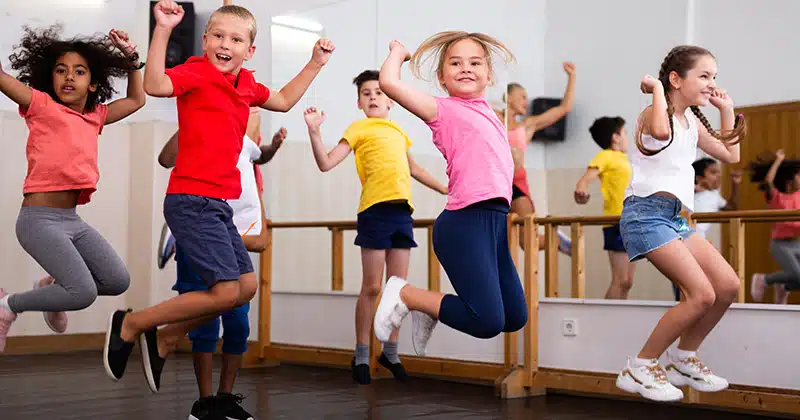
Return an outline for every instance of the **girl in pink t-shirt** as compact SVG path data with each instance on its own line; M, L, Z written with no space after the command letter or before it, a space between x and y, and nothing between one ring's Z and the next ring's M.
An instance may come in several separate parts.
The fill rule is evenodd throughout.
M136 48L123 31L111 30L107 37L59 39L58 26L39 31L26 28L19 50L10 56L11 68L19 72L17 79L4 72L0 64L0 91L19 105L19 112L29 128L27 147L28 171L23 187L23 201L16 225L17 238L22 246L49 275L34 282L32 291L10 294L0 288L0 353L4 349L9 328L20 312L42 311L47 324L54 332L64 333L68 324L65 311L81 310L92 304L98 295L119 295L129 287L129 274L121 258L101 235L77 215L75 207L89 202L99 179L97 160L99 135L104 125L119 121L141 108L145 101ZM127 97L103 105L114 93L111 78L128 76Z
M782 271L770 274L756 273L751 278L751 294L754 301L761 302L767 285L775 285L775 304L787 304L789 291L800 289L800 221L776 222L773 226L770 250L775 260L781 267ZM754 162L750 167L752 174L751 181L761 183L761 189L765 191L765 195L770 209L777 210L800 210L800 161L786 161L784 150L778 150L775 154L775 159L772 163Z
M493 81L492 52L502 53L507 61L514 59L512 53L500 42L485 34L448 31L433 35L422 44L413 56L397 41L391 41L389 54L380 71L380 87L384 93L425 122L433 132L433 142L447 161L448 195L447 205L434 224L433 247L457 294L443 294L413 287L403 279L393 277L388 280L375 315L374 328L378 340L387 342L393 329L399 328L403 318L412 310L414 348L417 354L423 355L432 331L438 321L455 329L478 338L492 338L503 332L517 331L527 323L528 315L524 293L508 245L507 216L511 200L514 166L505 127L485 98L485 88ZM412 69L418 76L421 59L428 51L433 51L438 63L436 70L438 83L450 96L436 97L414 89L400 80L400 70L404 61L411 60Z

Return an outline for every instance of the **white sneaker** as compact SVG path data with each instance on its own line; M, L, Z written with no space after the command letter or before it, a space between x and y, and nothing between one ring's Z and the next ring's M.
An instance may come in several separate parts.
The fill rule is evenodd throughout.
M418 311L412 311L412 323L413 327L412 332L412 343L416 354L423 357L426 353L427 344L431 336L433 330L439 321L426 314Z
M387 343L393 331L401 326L403 320L409 311L407 306L403 303L400 297L400 290L407 285L406 281L393 275L387 282L376 311L374 319L374 325L375 335L381 343Z
M682 360L677 360L668 353L668 357L669 363L666 368L666 374L669 381L676 386L689 386L698 391L705 392L717 392L728 388L729 384L727 380L716 375L696 357L692 357Z
M668 381L665 372L659 364L657 359L652 359L652 364L645 366L634 366L631 359L628 358L625 369L620 372L616 380L616 386L625 391L631 393L638 393L643 397L654 401L667 402L678 401L682 400L684 396L683 392Z

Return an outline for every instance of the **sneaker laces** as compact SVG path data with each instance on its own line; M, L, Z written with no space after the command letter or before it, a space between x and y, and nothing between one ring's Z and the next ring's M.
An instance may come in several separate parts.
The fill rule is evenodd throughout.
M231 394L225 393L217 396L217 399L225 401L234 402L234 400L237 404L241 404L245 398L242 394Z
M656 381L663 384L667 382L667 378L665 372L660 365L656 364L655 365L645 366L649 375L653 377Z
M692 356L683 361L685 363L689 365L698 369L701 373L706 374L712 374L712 371L701 361L696 357Z

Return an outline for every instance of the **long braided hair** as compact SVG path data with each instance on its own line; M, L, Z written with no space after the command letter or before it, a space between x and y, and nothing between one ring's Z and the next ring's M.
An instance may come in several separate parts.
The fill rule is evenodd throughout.
M674 138L674 126L672 117L674 113L674 108L669 93L673 88L670 79L670 74L674 72L683 79L694 66L697 58L706 55L714 57L711 52L701 47L689 45L682 45L673 48L666 56L661 65L658 77L664 88L670 129L670 138L668 143L662 148L655 150L647 149L642 143L642 129L638 130L636 138L636 146L641 153L646 156L652 156L669 147ZM734 145L739 142L746 129L743 116L738 114L733 129L726 133L722 130L718 131L713 128L698 106L690 106L692 112L704 126L710 135L728 145Z

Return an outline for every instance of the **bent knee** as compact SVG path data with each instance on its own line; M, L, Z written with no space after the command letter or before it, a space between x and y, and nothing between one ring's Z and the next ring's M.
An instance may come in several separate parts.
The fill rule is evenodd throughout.
M506 321L504 327L502 331L507 333L514 332L521 330L527 324L528 320L528 314L526 309L517 314L514 314L514 316L506 316Z
M699 310L705 312L713 306L717 297L715 291L710 285L708 285L696 290L689 290L686 294L686 302L697 308Z
M740 281L738 277L732 276L719 284L716 291L716 299L731 303L738 299L740 287Z
M238 282L239 284L239 292L238 299L236 305L241 306L251 301L255 296L257 292L258 287L256 278L254 273L247 273L240 278Z
M73 288L68 290L72 298L71 301L64 306L64 310L69 311L75 311L87 308L95 302L98 296L98 292L96 286L92 283L81 287Z
M237 302L239 299L241 291L240 284L236 281L220 281L213 285L210 291L219 310L229 310L236 306Z
M381 287L380 283L373 283L363 282L360 292L360 296L374 299L378 299L377 298L381 291Z
M104 289L104 294L111 296L117 296L122 294L128 290L130 286L131 280L129 272L123 268L122 270L114 275L108 285Z
M474 321L474 330L469 334L477 338L486 339L493 338L502 333L507 324L503 316L491 316L489 317L485 317L479 318Z

